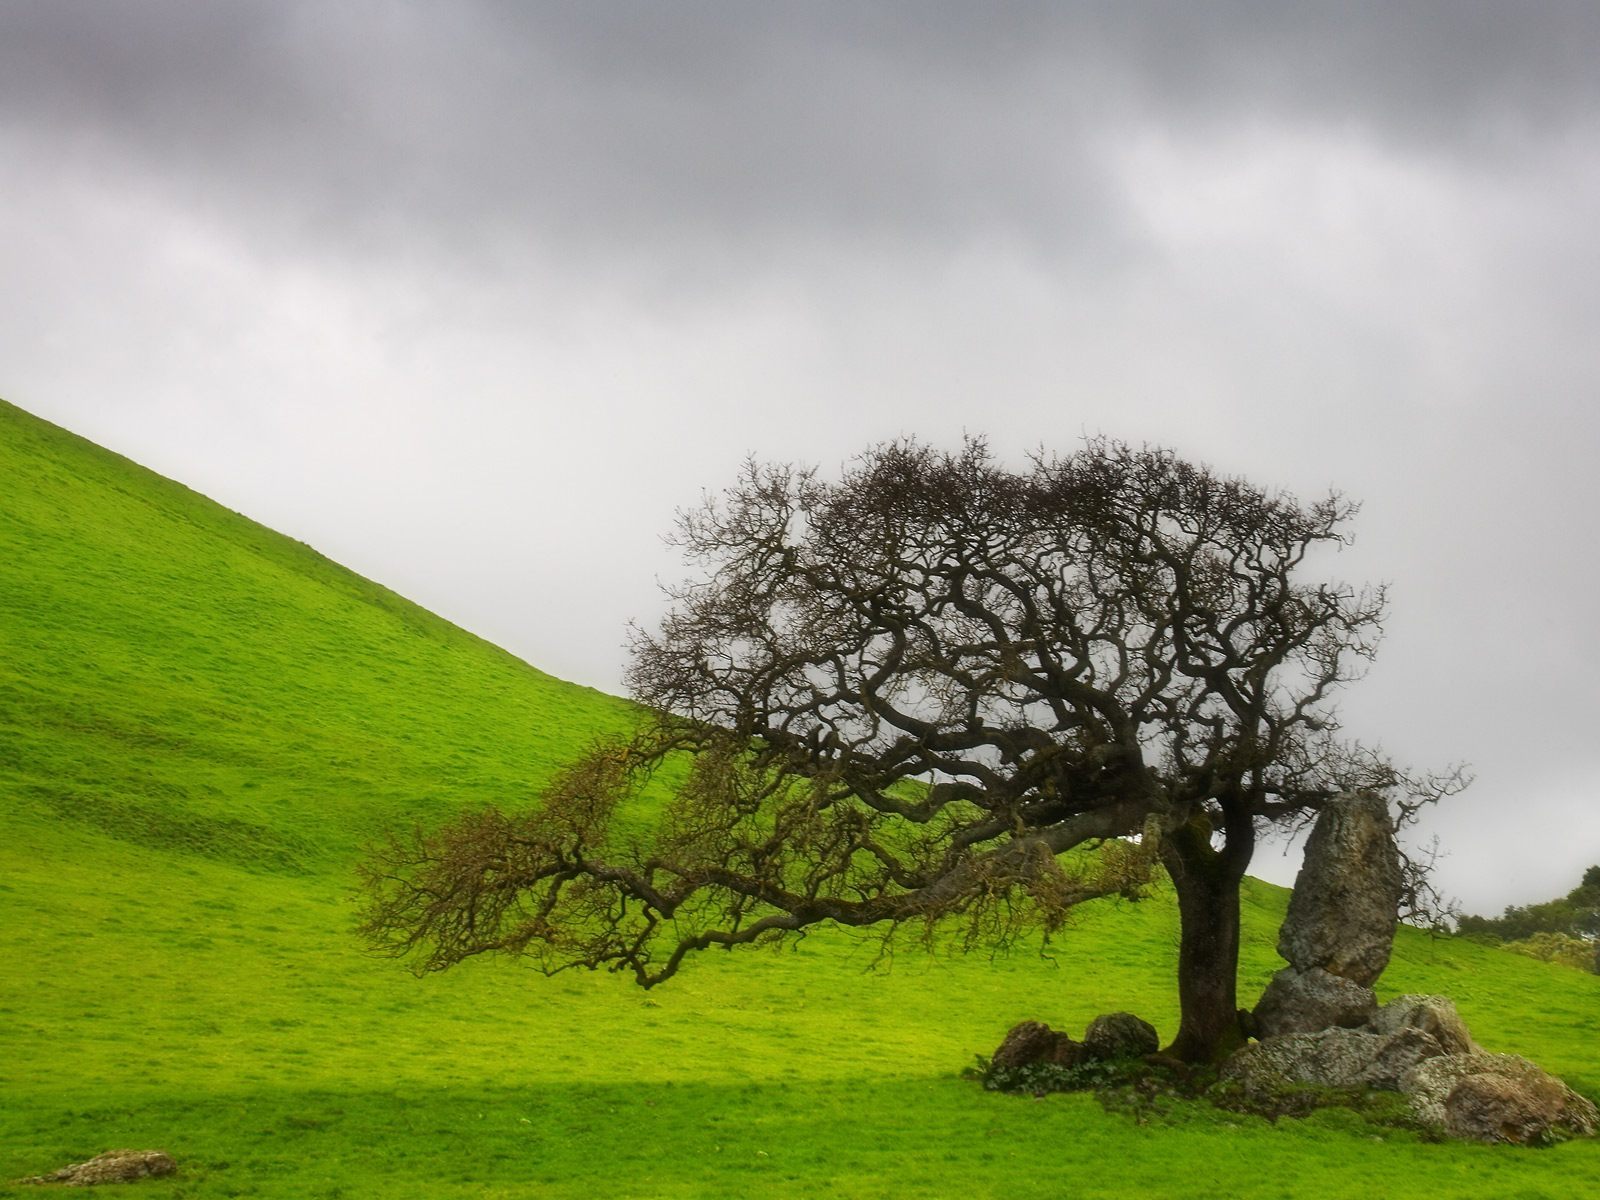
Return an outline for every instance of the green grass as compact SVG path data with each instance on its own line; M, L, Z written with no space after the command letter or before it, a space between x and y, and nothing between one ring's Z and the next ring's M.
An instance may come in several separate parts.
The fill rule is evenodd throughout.
M1190 1104L1147 1126L1074 1095L1036 1101L986 1093L958 1073L1019 1018L1036 1017L1078 1032L1096 1012L1128 1007L1172 1033L1174 915L1168 900L1088 908L1048 958L902 954L874 971L875 945L825 930L788 949L706 954L670 984L647 994L610 974L544 978L513 963L480 961L422 981L364 952L352 933L351 869L364 842L384 828L485 801L524 798L591 738L631 721L625 702L555 680L290 541L11 407L0 404L0 1061L0 1181L38 1173L118 1145L167 1148L181 1163L177 1179L136 1185L135 1195L306 1197L920 1196L1569 1197L1600 1191L1600 1146L1590 1142L1534 1151L1426 1143L1333 1113L1275 1125ZM1446 991L1490 1048L1523 1052L1600 1095L1600 979L1480 946L1403 931L1384 991ZM1271 945L1285 894L1250 885L1242 986L1258 990L1278 964Z

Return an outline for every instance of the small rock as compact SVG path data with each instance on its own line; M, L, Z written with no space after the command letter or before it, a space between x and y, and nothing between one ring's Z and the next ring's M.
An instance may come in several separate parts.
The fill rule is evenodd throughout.
M1370 987L1316 967L1305 970L1290 967L1278 972L1265 990L1254 1012L1256 1037L1265 1038L1297 1033L1308 1033L1336 1027L1354 1028L1367 1023L1377 1010L1376 997Z
M1052 1030L1048 1025L1035 1021L1024 1021L1012 1027L990 1059L991 1070L1011 1070L1039 1063L1053 1063L1065 1066L1074 1065L1083 1058L1083 1047L1064 1033Z
M171 1175L177 1170L174 1160L163 1151L120 1149L103 1153L83 1163L73 1164L46 1175L25 1181L33 1184L61 1184L69 1186L88 1186L109 1183L121 1183Z
M1092 1059L1108 1059L1140 1057L1157 1052L1160 1045L1158 1033L1152 1025L1132 1013L1119 1012L1096 1017L1089 1025L1082 1043L1085 1057Z

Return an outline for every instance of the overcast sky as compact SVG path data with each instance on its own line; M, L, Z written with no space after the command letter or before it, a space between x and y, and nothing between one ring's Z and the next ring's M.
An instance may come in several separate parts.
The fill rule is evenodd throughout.
M627 621L652 622L677 562L660 541L677 508L730 481L745 454L837 466L872 441L906 433L951 446L970 430L1010 458L1098 433L1151 442L1308 497L1335 486L1363 502L1355 546L1323 565L1331 575L1393 584L1389 637L1375 669L1344 701L1348 729L1423 767L1470 760L1478 782L1429 821L1447 850L1442 883L1477 912L1565 893L1600 855L1600 553L1593 530L1600 485L1600 4L1574 3L905 3L164 3L0 2L0 394L296 537L562 677L618 691ZM1295 863L1267 850L1259 872L1286 882Z

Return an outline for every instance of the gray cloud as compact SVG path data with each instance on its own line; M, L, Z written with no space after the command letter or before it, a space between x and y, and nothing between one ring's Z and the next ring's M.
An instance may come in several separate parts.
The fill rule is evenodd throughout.
M267 225L390 249L393 239L424 239L462 250L551 238L617 253L676 239L758 255L790 241L851 236L917 245L996 229L1048 250L1102 249L1126 238L1100 162L1103 146L1136 120L1179 130L1254 121L1314 123L1435 154L1503 156L1593 118L1600 14L1592 5L998 5L488 4L58 5L12 5L0 45L0 107L12 121L38 125L84 164L140 162L158 170L197 205L252 208Z

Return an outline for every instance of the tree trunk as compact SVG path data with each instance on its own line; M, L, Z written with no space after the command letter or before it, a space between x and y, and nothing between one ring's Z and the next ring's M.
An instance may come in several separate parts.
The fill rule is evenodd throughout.
M1212 847L1210 825L1200 820L1171 833L1163 844L1163 859L1176 888L1181 923L1178 976L1181 1017L1178 1033L1167 1052L1190 1063L1217 1062L1245 1042L1237 1007L1237 974L1240 928L1240 882L1250 854L1241 847L1226 845L1220 851Z

